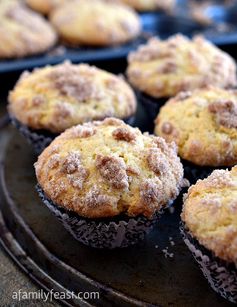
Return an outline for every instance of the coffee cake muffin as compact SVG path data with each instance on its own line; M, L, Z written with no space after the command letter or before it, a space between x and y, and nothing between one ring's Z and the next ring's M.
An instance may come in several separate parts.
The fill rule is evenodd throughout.
M228 55L203 38L199 36L189 39L179 34L162 41L158 38L151 38L146 45L140 46L137 51L132 51L128 57L128 62L127 75L130 82L134 87L138 91L149 100L150 99L157 111L160 103L165 101L156 98L164 98L171 97L182 91L189 91L198 88L202 88L211 85L223 88L236 86L237 82L236 77L236 66L234 60Z
M114 118L108 118L103 121L97 121L76 126L67 130L59 136L43 151L35 165L37 178L39 185L38 190L45 204L62 220L64 225L74 237L85 244L99 248L106 247L110 248L127 246L135 243L144 237L154 224L158 213L167 206L177 197L184 182L183 177L183 168L177 155L174 143L168 145L162 138L142 134L138 128L133 128L122 121Z
M131 88L123 79L103 70L97 68L86 64L72 64L68 61L55 66L48 66L41 69L36 69L31 73L25 72L20 78L15 87L9 94L9 112L14 122L36 147L38 153L58 134L62 132L69 127L89 121L102 119L112 116L130 121L136 112L136 98Z
M26 4L32 9L44 15L48 15L51 12L58 6L72 0L25 0Z
M237 162L237 90L228 90L215 87L208 87L204 89L199 89L192 92L182 92L167 102L161 109L156 119L155 134L164 137L168 142L175 141L178 146L179 155L184 159L201 166L211 166L215 167L224 166L234 166Z
M207 178L203 180L199 180L195 185L189 188L188 193L184 198L184 204L181 217L183 222L181 229L185 242L199 265L204 275L213 289L227 299L234 303L237 303L237 209L237 167L235 166L231 171L225 170L216 170Z
M104 46L122 44L134 39L140 34L141 28L139 16L130 8L117 3L113 3L96 0L86 1L77 1L69 2L55 9L50 16L50 20L55 27L63 41L67 44L75 46L81 45Z
M175 2L175 0L119 0L122 2L130 6L139 11L148 11L161 10L170 11L174 8Z
M57 36L54 30L48 22L39 15L26 7L19 1L10 0L8 1L4 0L0 2L0 57L5 59L10 58L22 57L45 52L54 45L57 39Z

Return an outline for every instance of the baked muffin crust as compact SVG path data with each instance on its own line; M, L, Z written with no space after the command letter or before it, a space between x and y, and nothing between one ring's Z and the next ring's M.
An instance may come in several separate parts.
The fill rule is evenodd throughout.
M101 122L93 122L73 127L67 130L54 140L39 157L35 166L38 182L46 194L55 204L77 213L81 216L92 218L112 217L121 214L132 216L143 215L149 218L153 216L155 212L166 206L172 200L176 198L184 182L183 177L183 168L177 155L175 144L168 144L161 138L142 134L139 129L130 127L120 120L113 118L108 118Z
M164 10L168 10L168 11L173 9L175 2L175 0L119 0L122 2L130 6L139 11L145 11Z
M48 22L36 13L28 9L28 8L18 1L12 0L2 0L0 3L0 42L1 40L0 49L0 58L7 58L22 57L39 53L44 52L54 45L57 39L57 36L54 30Z
M140 46L137 51L131 52L128 57L128 62L127 75L130 82L134 87L147 94L153 97L171 97L182 91L187 91L212 85L224 88L229 87L236 86L237 82L236 77L236 66L234 60L228 55L200 36L196 36L191 40L179 34L163 41L158 38L151 38L146 45Z
M217 166L234 166L237 162L237 94L236 90L227 90L215 87L208 87L192 92L182 92L175 97L169 100L161 109L155 121L155 134L164 137L168 142L175 141L178 146L179 155L183 158L198 165Z
M55 28L64 42L70 45L78 46L79 45L103 46L121 44L130 41L139 35L141 28L139 16L130 8L118 3L113 3L97 0L83 1L79 0L66 3L55 9L50 15L50 19Z
M42 14L47 15L51 12L58 6L72 0L25 0L26 4L32 9Z
M237 168L235 165L231 171L225 170L216 170L207 178L203 180L199 180L196 184L190 187L187 194L184 199L184 204L181 217L191 235L199 241L204 246L220 258L229 262L233 262L237 267L237 182Z
M62 132L67 128L77 124L97 119L102 119L111 116L125 119L135 114L136 108L136 98L131 88L124 80L110 73L86 64L75 65L65 61L62 65L48 66L44 68L35 70L31 73L24 73L9 96L9 110L12 115L22 123L33 129L44 129L56 133Z

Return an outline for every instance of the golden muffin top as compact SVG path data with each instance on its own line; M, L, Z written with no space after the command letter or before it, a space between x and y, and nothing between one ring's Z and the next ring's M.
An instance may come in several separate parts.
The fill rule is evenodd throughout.
M119 44L124 43L138 36L141 30L140 20L138 15L129 7L117 3L113 3L97 0L78 0L76 1L68 2L56 8L50 16L50 19L55 28L65 43L72 45L85 45L102 46Z
M231 171L225 170L216 170L207 178L203 180L199 180L196 184L190 187L187 194L184 199L184 204L181 217L191 235L199 241L203 246L212 251L215 255L224 260L235 263L237 266L237 168L235 165Z
M168 142L175 141L178 146L179 155L184 159L188 160L198 165L217 166L234 166L237 162L237 90L229 90L213 87L197 90L193 92L182 92L175 97L169 100L161 109L155 121L155 134L164 137Z
M21 3L13 0L1 0L0 5L0 58L6 58L21 57L44 52L55 44L57 37L55 32L49 23L39 15L29 9Z
M160 10L158 9L165 10L170 10L174 7L175 1L176 0L119 0L122 2L130 6L139 11L147 11Z
M147 44L139 47L137 51L132 51L128 57L128 62L127 75L130 82L134 87L147 94L153 97L171 97L182 91L192 90L197 88L201 88L210 85L218 86L224 88L237 85L236 72L236 66L234 60L228 55L200 36L189 39L179 34L162 41L158 38L153 38L149 40Z
M74 125L97 119L103 119L110 116L126 119L134 114L136 109L136 98L130 86L122 79L110 73L86 64L82 64L76 65L69 62L65 62L55 66L48 66L41 69L37 69L30 73L24 73L17 83L14 89L9 93L9 110L10 114L22 123L33 129L43 129L48 130L54 133L58 133Z
M72 0L25 0L26 4L32 9L42 14L47 15L54 9L58 6Z
M175 143L168 145L163 139L146 134L142 134L138 128L134 128L115 118L108 118L103 121L87 123L70 128L55 139L43 152L39 157L35 166L38 182L44 192L55 204L77 213L81 216L92 218L111 217L123 214L130 216L142 215L151 218L155 212L168 205L170 201L176 198L183 183L183 168L177 155Z

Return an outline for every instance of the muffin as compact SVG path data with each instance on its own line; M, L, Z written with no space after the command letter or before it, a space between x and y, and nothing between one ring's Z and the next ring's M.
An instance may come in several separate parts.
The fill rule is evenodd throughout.
M119 0L122 2L130 6L139 11L147 11L162 10L169 11L173 9L175 2L175 0Z
M209 85L217 86L223 88L236 86L237 82L236 77L236 66L234 60L228 55L203 38L199 36L189 39L179 34L162 41L158 38L151 38L146 45L140 46L137 51L132 51L128 57L128 63L127 74L129 81L140 94L141 98L145 95L146 101L150 99L153 109L152 116L156 115L159 109L160 105L164 103L164 99L171 97L182 91L189 91Z
M98 248L105 248L123 247L134 244L145 237L145 235L153 226L158 214L177 197L184 182L183 177L183 168L177 155L175 143L168 144L161 138L141 133L138 128L134 128L115 118L108 118L103 121L96 121L73 127L67 130L55 139L43 152L35 165L39 193L44 202L63 223L66 228L76 239L85 244Z
M84 45L97 46L106 46L122 44L132 40L140 34L141 28L139 16L130 8L116 3L108 3L98 0L84 1L76 1L65 3L54 10L50 16L51 21L64 43L74 46Z
M20 78L15 87L9 94L9 103L8 110L13 121L24 135L34 144L37 153L39 152L49 144L55 136L72 126L93 120L97 120L112 116L127 120L130 124L136 111L136 98L131 88L123 79L103 70L97 68L86 64L72 64L68 61L55 66L48 66L41 69L36 69L31 73L25 72Z
M57 39L57 36L54 30L48 22L36 13L30 10L18 1L10 0L8 1L4 0L0 2L0 42L1 40L0 49L0 58L18 58L41 53L46 51L54 45Z
M188 193L184 198L184 204L181 217L183 222L181 229L184 239L184 241L192 253L195 259L198 263L204 275L213 289L223 297L234 303L237 303L237 210L237 165L230 170L215 170L207 179L199 180L194 186L190 187Z
M214 167L234 166L237 162L237 90L228 90L215 87L208 87L204 89L199 89L192 92L182 92L167 102L161 109L155 121L155 134L163 137L168 142L175 141L178 147L178 152L181 158L189 162L184 164L191 173L186 174L192 182L196 181L197 178L204 177L212 171ZM193 175L193 179L189 177Z
M47 15L54 10L57 6L62 5L62 4L67 2L71 0L25 0L26 4L32 9L44 15Z

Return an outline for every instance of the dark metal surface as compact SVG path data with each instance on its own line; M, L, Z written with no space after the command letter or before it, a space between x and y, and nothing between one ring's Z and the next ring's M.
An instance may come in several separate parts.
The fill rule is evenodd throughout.
M148 37L153 35L157 35L164 39L179 32L191 37L196 34L202 34L214 43L220 46L229 44L233 44L237 42L237 3L232 7L227 8L223 6L210 5L206 11L205 14L213 20L212 24L208 26L204 26L196 22L190 17L188 7L189 1L183 0L177 0L178 5L173 15L169 15L162 13L145 13L140 15L144 33L138 38L130 43L118 46L101 48L82 47L80 48L70 48L60 47L46 54L18 59L6 60L0 60L0 74L8 72L15 72L42 66L49 64L56 64L68 59L74 62L93 62L124 59L131 50L137 48L138 45L145 42Z
M100 300L83 302L73 301L66 301L69 306L128 306L147 306L151 305L162 306L231 306L211 290L201 272L197 267L189 252L182 241L179 231L179 216L181 208L181 197L175 204L175 213L168 212L162 216L154 231L149 235L145 241L134 247L115 250L96 250L84 246L72 238L63 227L41 202L34 188L36 182L33 168L33 164L36 159L31 148L19 134L12 128L7 127L1 130L0 137L1 185L0 204L2 214L0 218L0 230L1 242L16 262L35 280L44 288L60 291L100 291ZM147 124L144 111L140 108L136 124L144 130ZM165 248L173 257L165 257Z

